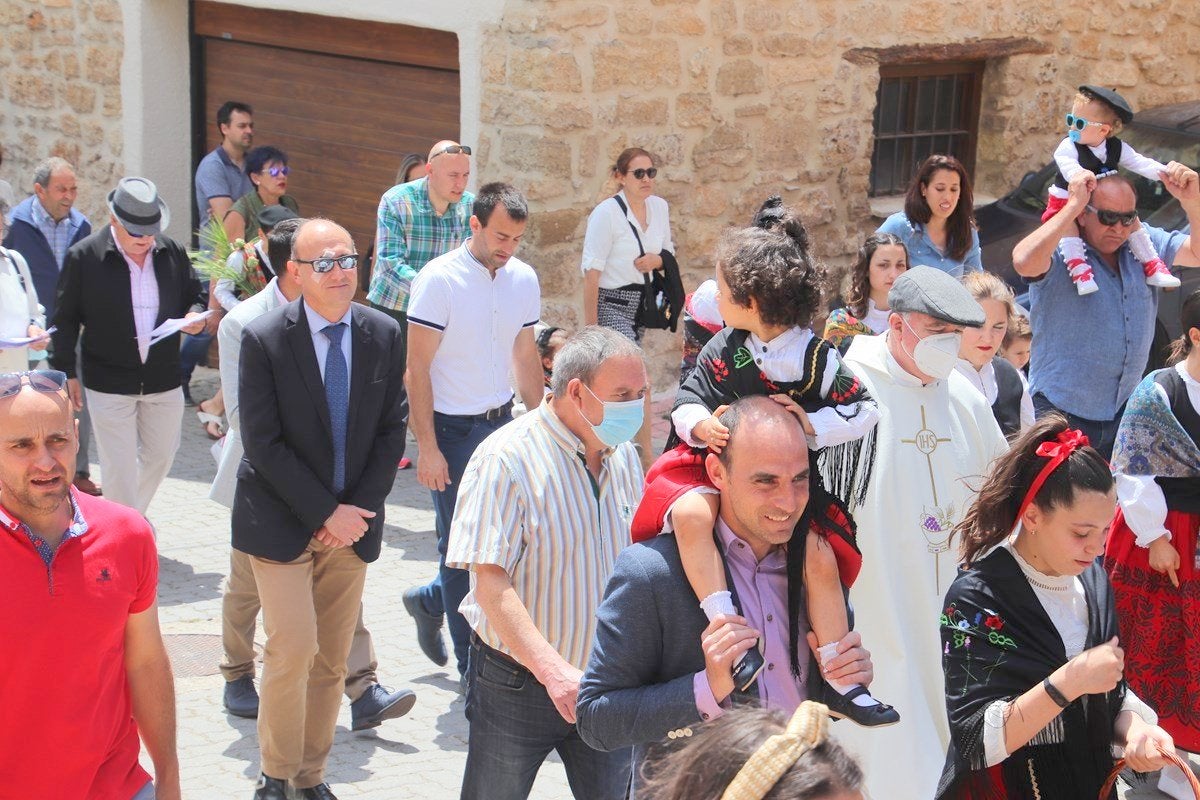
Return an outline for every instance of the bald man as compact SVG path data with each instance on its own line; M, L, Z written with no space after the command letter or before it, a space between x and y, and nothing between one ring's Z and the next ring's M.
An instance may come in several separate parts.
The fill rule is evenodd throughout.
M406 331L408 302L413 280L426 263L458 247L471 235L469 223L474 195L466 190L471 168L471 148L450 140L436 142L429 152L425 176L414 181L392 187L383 195L378 210L374 265L367 298L373 307L391 316Z
M386 500L404 449L408 406L403 381L400 327L386 315L352 302L357 284L358 256L348 231L327 219L312 219L298 229L286 267L302 296L251 321L243 331L239 371L239 410L245 455L238 471L232 518L232 545L249 556L262 607L266 634L258 722L262 772L254 800L284 800L289 782L300 798L336 800L323 776L331 746L368 564L379 557ZM404 698L408 711L415 699L410 691Z
M1098 180L1085 170L1068 182L1068 198L1062 210L1016 245L1013 250L1013 268L1029 282L1033 339L1029 386L1037 416L1060 411L1074 427L1083 431L1100 454L1110 458L1125 404L1145 372L1153 340L1160 289L1147 285L1141 265L1128 246L1129 235L1139 226L1144 227L1161 259L1177 273L1179 268L1200 266L1200 241L1194 236L1144 225L1137 219L1137 194L1127 178L1115 174ZM1161 175L1164 189L1179 201L1193 234L1200 229L1200 179L1194 169L1172 161ZM1078 235L1085 241L1087 261L1099 290L1091 295L1079 296L1057 245L1063 237Z
M0 726L0 795L7 797L51 797L176 800L180 798L173 679L159 628L156 600L158 562L152 531L143 517L128 507L71 489L78 447L77 428L62 371L0 374L0 581L4 587L6 612L0 616L0 638L11 646L0 679L0 704L11 723ZM154 765L155 780L139 765L139 734Z

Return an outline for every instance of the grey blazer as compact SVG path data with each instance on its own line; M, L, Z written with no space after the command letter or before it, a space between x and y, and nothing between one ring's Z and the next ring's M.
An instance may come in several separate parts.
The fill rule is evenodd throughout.
M280 305L276 290L277 278L272 278L265 288L239 304L222 319L218 329L218 340L221 382L228 423L228 431L221 449L217 472L210 490L209 498L232 509L236 482L236 474L244 452L240 428L238 382L242 331L248 323Z
M662 535L627 548L619 555L598 612L598 625L593 650L579 690L577 709L577 730L587 745L605 752L633 745L634 784L649 746L682 743L703 720L696 706L693 685L694 674L706 668L700 638L708 623L685 576L674 535ZM737 697L734 702L757 702L756 685L752 695Z

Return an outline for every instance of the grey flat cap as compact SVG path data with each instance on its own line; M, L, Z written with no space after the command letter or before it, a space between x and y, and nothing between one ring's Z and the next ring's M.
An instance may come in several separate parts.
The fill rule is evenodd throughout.
M894 283L888 295L889 309L894 312L918 312L957 325L972 327L982 327L986 318L983 309L961 283L947 273L929 266L914 266L902 274Z

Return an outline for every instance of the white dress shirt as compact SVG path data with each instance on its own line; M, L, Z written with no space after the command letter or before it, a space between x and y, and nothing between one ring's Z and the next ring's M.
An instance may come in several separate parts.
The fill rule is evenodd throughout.
M635 268L633 262L640 257L637 241L629 226L630 222L636 227L645 253L658 255L663 250L674 251L669 222L668 204L664 199L652 195L646 199L647 226L643 229L631 210L623 215L620 206L610 197L598 204L589 215L583 246L582 271L597 270L601 272L599 286L606 289L612 289L631 284L643 284L643 274ZM629 204L623 191L618 194L629 209Z
M139 265L122 248L114 230L112 230L113 241L118 251L126 261L130 271L132 307L139 354L142 364L147 361L151 334L156 326L160 299L153 261L153 248L146 253L144 265Z
M1124 513L1126 523L1134 534L1136 545L1147 548L1156 539L1165 536L1170 540L1171 535L1164 525L1168 510L1165 496L1153 476L1134 476L1117 473L1115 477L1118 501ZM1185 363L1181 362L1174 367L1184 381L1188 398L1194 408L1200 410L1200 383L1187 371ZM1161 394L1166 403L1165 393L1161 387L1155 385L1155 390Z
M983 367L977 370L971 362L960 357L956 364L956 370L972 384L985 398L990 406L994 404L998 396L998 385L995 374L995 368L992 362L988 361ZM1022 394L1020 404L1020 428L1022 432L1032 426L1035 421L1035 411L1027 383L1021 371L1016 370L1022 381Z
M301 300L310 329L315 353L322 380L323 382L325 378L326 359L329 351L330 343L326 335L322 332L324 328L337 323L328 321ZM347 369L347 381L349 386L352 364L351 354L352 318L351 309L349 308L338 322L343 323L347 326L341 337L340 345Z

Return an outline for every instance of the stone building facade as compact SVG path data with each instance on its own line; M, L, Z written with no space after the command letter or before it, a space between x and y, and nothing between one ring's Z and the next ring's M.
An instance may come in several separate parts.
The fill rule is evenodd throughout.
M670 201L675 239L689 288L711 274L713 245L724 227L745 222L764 196L778 192L800 209L821 257L836 271L847 264L863 235L878 223L868 199L875 103L881 65L958 59L984 61L975 172L976 194L999 195L1049 158L1074 86L1089 81L1117 87L1136 108L1200 98L1200 22L1188 0L1115 0L1101 9L1083 0L1000 0L631 0L620 4L581 0L448 0L436 16L420 0L363 0L352 8L324 0L249 0L243 4L456 30L459 35L463 141L477 145L474 180L507 179L527 189L533 214L522 257L540 270L547 320L570 326L581 320L580 248L587 213L612 190L607 170L622 147L638 143L660 158L659 192ZM145 41L187 53L186 18L170 0L9 0L0 7L0 143L4 148L3 176L24 190L32 164L49 153L61 153L80 164L81 208L93 216L103 209L103 194L123 171L163 165L174 203L186 204L192 155L188 141L186 56L165 70ZM185 113L157 138L147 122L148 73L166 84L165 96ZM668 334L652 333L646 342L654 358L656 386L666 388L676 365L677 341Z

